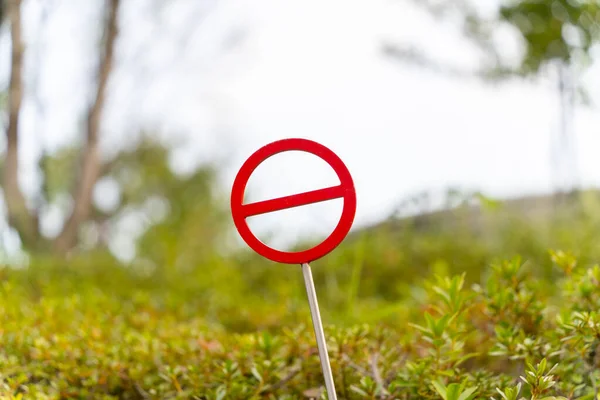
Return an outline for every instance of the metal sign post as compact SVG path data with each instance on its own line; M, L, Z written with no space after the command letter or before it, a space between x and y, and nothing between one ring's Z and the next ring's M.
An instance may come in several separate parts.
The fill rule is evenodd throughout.
M276 262L290 264L300 264L302 268L324 379L329 400L337 400L332 373L311 270L309 263L322 257L336 248L346 236L352 225L356 210L356 195L352 178L347 168L339 157L325 146L307 139L284 139L264 146L249 157L238 172L233 185L231 196L231 210L235 226L244 240L252 249L266 258ZM249 229L246 218L252 216L335 199L344 198L344 206L340 220L332 233L322 243L308 250L297 252L285 252L274 249L261 242ZM245 191L248 180L256 168L269 157L285 151L304 151L320 157L332 167L340 180L340 184L336 186L249 204L243 204Z
M326 387L328 398L332 400L337 400L336 392L328 354L326 340L321 319L314 283L310 266L308 263L302 264L302 268L309 304L317 343L321 365Z

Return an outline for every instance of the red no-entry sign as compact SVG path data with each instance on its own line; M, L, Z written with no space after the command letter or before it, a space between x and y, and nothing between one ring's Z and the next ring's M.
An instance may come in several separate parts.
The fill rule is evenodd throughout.
M351 228L356 210L356 195L353 181L350 173L344 163L333 151L318 143L310 140L293 138L280 140L269 144L261 148L249 157L243 165L237 175L234 182L231 195L231 209L234 222L238 231L247 244L256 252L273 261L290 264L300 264L312 262L322 257L337 247L345 237ZM274 249L261 242L249 229L246 218L252 216L325 201L343 197L344 203L341 218L333 232L322 243L308 250L297 252L285 252ZM336 186L249 204L243 204L246 186L251 175L260 164L273 155L288 151L304 151L320 157L332 167L340 180L340 184Z

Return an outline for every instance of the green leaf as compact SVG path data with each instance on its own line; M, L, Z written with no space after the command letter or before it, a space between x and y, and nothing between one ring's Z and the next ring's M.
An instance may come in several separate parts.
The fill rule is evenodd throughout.
M471 387L463 390L458 399L459 400L470 400L475 397L474 393L476 392L477 388L478 387Z
M445 386L440 382L434 381L432 381L432 385L433 385L435 390L440 396L443 400L450 400L447 396L447 390Z

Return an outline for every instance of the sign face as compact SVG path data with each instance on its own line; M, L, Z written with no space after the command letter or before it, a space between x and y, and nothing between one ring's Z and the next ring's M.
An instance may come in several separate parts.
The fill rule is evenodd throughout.
M231 195L231 211L236 228L246 243L255 251L266 258L276 262L291 264L300 264L312 262L326 255L338 246L348 233L352 225L356 210L356 195L353 180L346 166L338 156L325 146L310 140L293 138L280 140L269 144L261 148L249 157L243 165L237 175L234 182ZM340 220L332 233L322 243L308 250L297 252L285 252L274 249L261 242L249 229L246 218L253 216L335 199L344 198L344 206ZM304 151L320 157L332 167L340 180L340 184L335 186L269 200L247 204L243 204L245 191L250 176L260 164L273 155L287 151Z

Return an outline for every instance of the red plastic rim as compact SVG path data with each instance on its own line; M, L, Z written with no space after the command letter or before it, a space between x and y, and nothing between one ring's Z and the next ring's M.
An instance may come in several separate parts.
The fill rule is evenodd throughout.
M332 151L319 143L305 139L294 138L280 140L269 144L261 148L251 155L242 166L234 181L231 196L231 210L235 226L243 239L253 250L266 258L276 262L291 264L299 264L312 262L326 255L336 248L343 240L351 228L355 216L357 203L354 185L350 172L340 158ZM246 221L248 217L329 200L344 198L344 206L340 220L332 233L320 244L310 249L298 252L285 252L274 249L261 242L250 230ZM260 164L272 156L287 151L304 151L320 157L332 167L340 180L340 184L336 186L259 202L247 204L243 204L246 187L249 179L252 174Z

